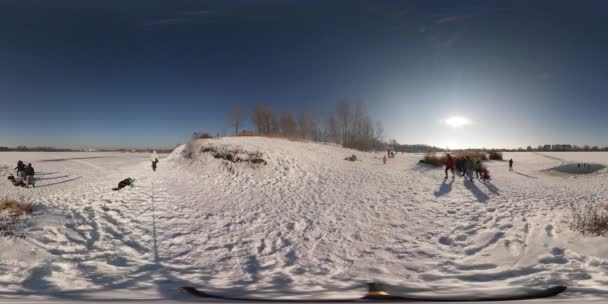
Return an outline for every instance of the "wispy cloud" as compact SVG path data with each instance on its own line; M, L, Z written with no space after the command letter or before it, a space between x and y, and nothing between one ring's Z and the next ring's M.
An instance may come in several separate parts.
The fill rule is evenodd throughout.
M172 25L179 24L188 23L190 20L186 18L174 17L170 17L172 18L157 19L148 21L144 23L144 26L153 26Z
M451 16L445 17L435 20L435 23L438 24L449 23L458 22L470 19L474 17L474 15L455 15Z
M155 19L151 19L146 21L143 25L147 27L163 26L176 25L199 22L202 20L208 21L217 15L216 11L210 10L197 10L195 11L190 11L180 12L176 14L172 15L159 17Z

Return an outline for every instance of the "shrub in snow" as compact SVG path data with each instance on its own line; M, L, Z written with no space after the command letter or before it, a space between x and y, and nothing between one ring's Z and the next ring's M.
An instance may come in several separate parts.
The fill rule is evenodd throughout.
M428 152L424 157L422 161L422 163L423 163L435 166L442 166L447 163L446 162L446 156L444 155L438 155L437 153L433 152Z
M18 232L23 225L26 224L25 220L26 216L32 213L33 209L32 204L19 202L15 200L5 198L5 199L0 200L0 236L19 236Z
M503 160L503 157L502 152L492 151L490 152L489 153L489 159L492 160Z
M214 158L226 160L233 163L242 162L250 162L254 164L262 164L266 165L268 163L262 158L262 154L259 152L247 152L242 150L236 149L222 149L211 146L205 146L200 148L200 152L205 153L210 153Z
M582 204L570 203L571 216L570 229L579 232L583 235L589 234L596 236L608 236L608 213L604 211L606 207L602 206L598 206L592 203Z

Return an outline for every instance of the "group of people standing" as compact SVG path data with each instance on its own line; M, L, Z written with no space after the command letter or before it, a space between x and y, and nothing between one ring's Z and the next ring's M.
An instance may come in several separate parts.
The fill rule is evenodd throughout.
M30 162L26 167L23 161L19 160L15 169L17 173L16 173L19 178L15 178L15 177L11 175L7 178L14 184L12 185L18 186L29 187L30 184L33 187L35 187L34 179L35 171Z
M478 178L484 180L490 180L489 172L486 167L482 165L481 160L477 159L473 159L468 155L463 158L455 159L448 153L446 156L446 161L445 178L448 179L448 171L452 171L452 178L456 177L455 176L455 169L460 172L460 175L463 176L468 177L472 182L474 178ZM475 172L475 177L474 177L473 172Z
M583 168L586 169L590 169L591 167L591 165L586 163L580 164L582 163L578 163L578 167L580 170L581 166L581 164Z

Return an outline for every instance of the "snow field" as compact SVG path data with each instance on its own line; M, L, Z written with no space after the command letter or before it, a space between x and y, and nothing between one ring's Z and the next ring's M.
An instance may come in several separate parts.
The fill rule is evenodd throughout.
M506 162L488 162L493 181L470 183L459 177L443 181L444 171L416 164L422 155L400 154L383 166L381 153L363 153L331 145L274 139L241 137L198 141L179 148L160 162L158 172L152 172L147 155L112 153L1 153L2 175L19 159L33 162L40 175L39 188L24 189L0 182L0 196L22 197L39 205L35 221L23 239L0 239L0 297L31 296L63 298L102 297L176 298L175 286L189 285L238 294L272 295L287 294L296 296L318 291L360 295L359 284L372 280L407 287L409 291L448 290L566 284L577 294L599 298L608 291L608 243L603 238L583 237L568 229L568 203L608 201L605 170L586 176L551 175L541 171L566 161L608 164L608 153L505 153L505 159L515 159L515 172L508 172ZM268 165L222 161L200 150L205 146L261 153ZM114 192L110 189L126 177L136 178L135 187ZM342 160L353 153L360 159L356 163Z

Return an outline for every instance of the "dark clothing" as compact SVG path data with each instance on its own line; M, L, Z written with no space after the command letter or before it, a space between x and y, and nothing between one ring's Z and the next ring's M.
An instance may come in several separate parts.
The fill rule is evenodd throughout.
M35 169L29 164L28 165L23 172L22 176L24 176L24 180L27 188L30 184L35 187L34 182Z
M17 167L14 169L17 170L17 176L21 176L23 175L23 171L24 171L26 167L24 163L21 161L20 160L17 164Z
M119 190L127 186L133 185L132 184L132 180L130 177L119 182L118 187L111 190L115 191Z
M513 169L513 161L511 158L509 161L509 171L512 171Z
M156 171L158 160L156 160L152 162L152 165L153 171Z
M33 167L29 166L25 168L24 172L25 176L33 176L35 175L35 171Z

